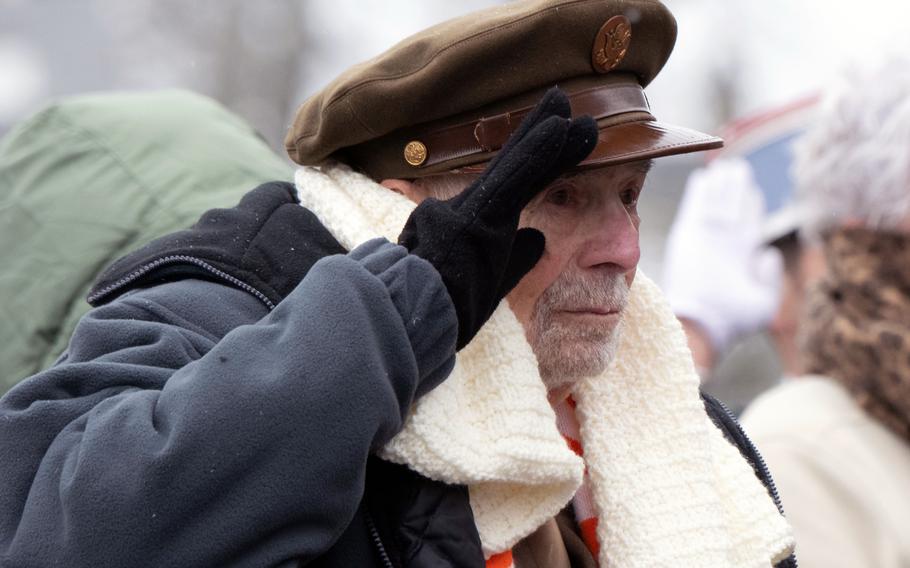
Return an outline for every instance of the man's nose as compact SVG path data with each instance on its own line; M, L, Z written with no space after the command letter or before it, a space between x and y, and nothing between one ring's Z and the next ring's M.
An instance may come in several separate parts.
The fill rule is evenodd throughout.
M640 257L638 218L620 202L604 204L598 215L593 216L585 222L586 237L578 259L581 268L610 268L619 273L625 273L637 267Z

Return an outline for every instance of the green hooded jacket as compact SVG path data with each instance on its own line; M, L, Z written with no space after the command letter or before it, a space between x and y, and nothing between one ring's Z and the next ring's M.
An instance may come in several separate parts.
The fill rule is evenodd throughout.
M292 165L275 154L248 124L211 99L188 92L166 91L150 93L99 94L64 99L21 123L0 140L0 396L22 379L52 364L63 351L79 318L90 308L84 298L96 274L112 261L154 238L190 226L206 209L234 206L245 193L262 182L292 179Z

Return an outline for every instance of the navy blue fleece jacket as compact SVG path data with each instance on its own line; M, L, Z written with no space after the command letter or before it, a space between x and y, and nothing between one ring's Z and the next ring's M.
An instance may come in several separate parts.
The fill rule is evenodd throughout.
M454 309L438 273L427 262L384 240L373 240L347 254L322 258L272 312L252 295L225 285L193 278L132 291L89 313L77 327L66 355L55 366L23 382L0 401L0 566L275 566L310 560L329 548L352 519L362 497L366 457L400 430L411 401L443 380L453 367L457 324Z

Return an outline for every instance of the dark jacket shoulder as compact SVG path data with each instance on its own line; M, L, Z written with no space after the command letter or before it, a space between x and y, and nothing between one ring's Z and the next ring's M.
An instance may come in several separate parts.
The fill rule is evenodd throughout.
M236 207L209 210L190 228L161 237L114 262L97 279L88 296L88 302L96 307L129 289L187 277L211 280L239 287L254 295L271 308L289 294L319 259L332 254L343 254L347 252L337 241L312 212L299 205L294 186L286 182L270 182L259 186L244 196Z
M453 364L457 321L440 277L429 263L380 238L345 254L313 215L295 203L290 184L268 184L255 190L237 210L213 210L193 229L160 239L118 262L101 278L95 308L79 323L66 357L53 367L24 381L0 400L0 540L4 562L50 565L65 560L70 565L121 565L266 566L296 561L329 563L336 553L351 561L333 565L385 566L382 544L389 539L395 565L414 565L444 531L433 519L446 503L454 504L451 528L473 544L451 556L452 565L473 565L481 550L464 488L445 486L396 469L391 474L371 455L399 430L414 398L446 378ZM288 247L307 251L279 266ZM413 504L403 509L389 507L383 499ZM391 286L401 286L409 294L389 294ZM315 244L308 242L307 230L316 232ZM420 341L429 331L439 341Z

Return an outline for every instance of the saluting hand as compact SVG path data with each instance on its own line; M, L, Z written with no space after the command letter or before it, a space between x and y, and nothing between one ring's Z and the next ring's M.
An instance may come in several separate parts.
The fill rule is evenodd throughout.
M548 91L534 110L527 116L479 178L460 194L448 200L425 199L411 214L399 238L399 243L415 254L429 261L440 273L454 304L459 324L457 350L466 346L492 314L501 300L537 262L544 251L545 240L542 232L529 228L518 229L520 212L539 192L567 170L575 166L593 150L598 137L596 122L588 115L572 119L569 101L562 91L554 87Z

